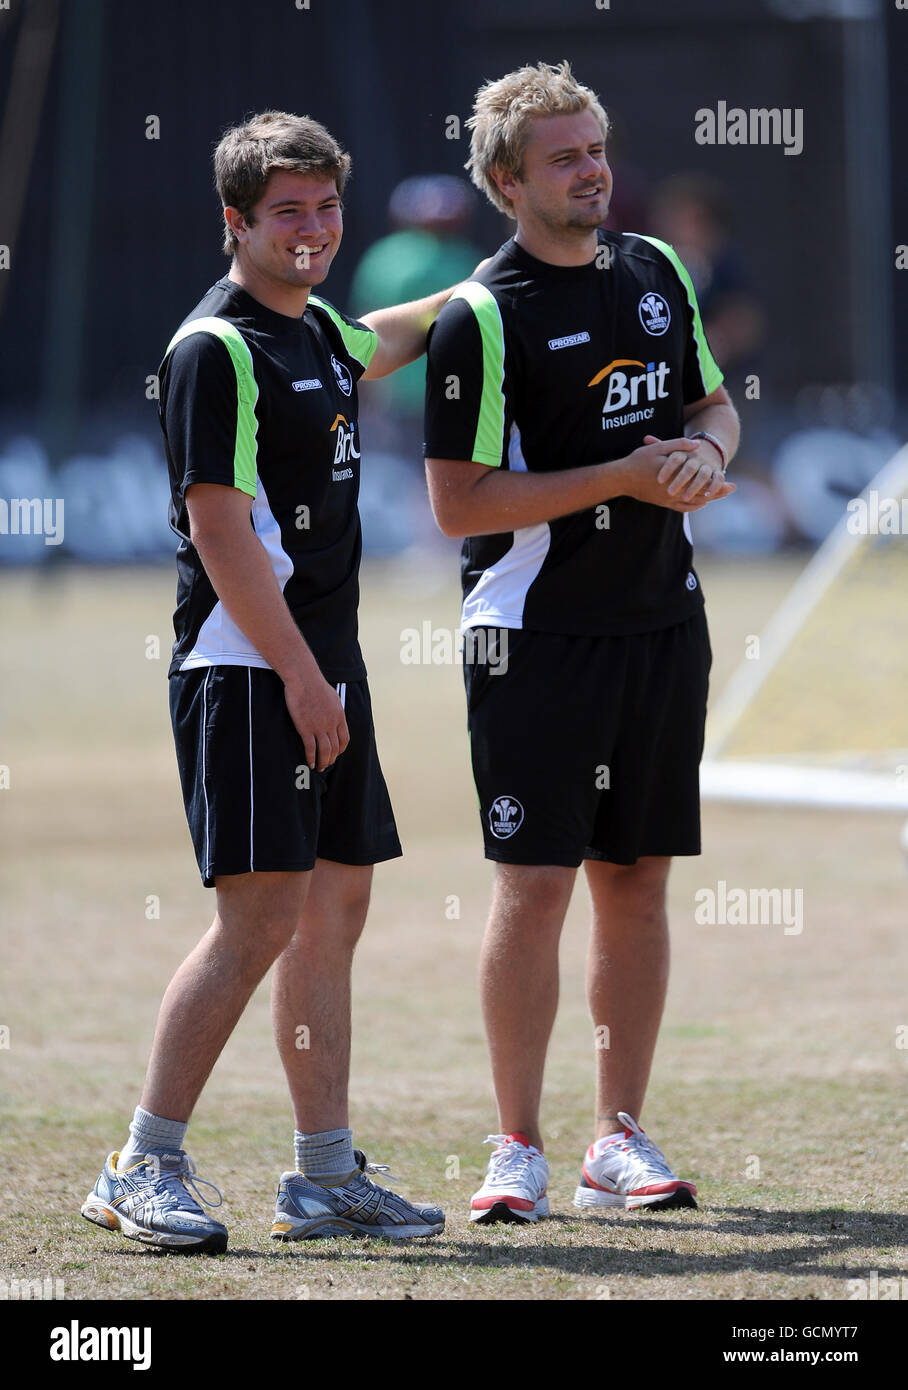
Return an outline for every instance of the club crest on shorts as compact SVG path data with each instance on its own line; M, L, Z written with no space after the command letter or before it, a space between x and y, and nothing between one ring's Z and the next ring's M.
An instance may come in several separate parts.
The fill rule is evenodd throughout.
M489 815L489 823L492 834L498 839L508 839L520 828L524 818L524 809L521 803L513 797L501 796L493 802Z
M352 375L346 365L342 363L332 354L331 358L331 362L337 385L345 396L351 396L353 385Z

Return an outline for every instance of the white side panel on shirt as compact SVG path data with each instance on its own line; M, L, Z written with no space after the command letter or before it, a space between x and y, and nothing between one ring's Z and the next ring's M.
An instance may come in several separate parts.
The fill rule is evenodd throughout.
M271 669L269 664L258 652L229 616L219 599L201 627L194 646L181 665L181 671L218 664L227 665L243 665ZM282 592L293 572L293 563L281 544L280 527L271 509L261 479L256 476L257 489L251 512L254 530L265 549Z

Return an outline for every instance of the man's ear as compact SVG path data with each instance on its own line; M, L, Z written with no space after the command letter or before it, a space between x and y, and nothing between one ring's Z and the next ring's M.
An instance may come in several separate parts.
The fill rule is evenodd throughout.
M502 195L512 201L515 190L520 181L516 175L494 166L489 169L490 176Z
M228 206L223 209L224 220L238 241L242 242L248 230L248 223L238 209L232 206Z

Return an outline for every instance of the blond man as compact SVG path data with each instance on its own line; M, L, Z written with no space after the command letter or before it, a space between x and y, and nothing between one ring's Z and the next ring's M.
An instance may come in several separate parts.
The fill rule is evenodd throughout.
M578 1206L662 1209L696 1205L694 1185L676 1176L639 1123L665 999L669 960L665 899L671 857L700 853L698 782L711 654L687 514L734 491L724 471L738 444L738 421L703 332L691 279L670 247L650 237L603 232L613 182L606 157L607 117L595 94L576 80L567 63L522 68L480 89L472 118L471 177L497 208L516 221L516 233L445 305L428 338L426 465L432 506L443 533L463 538L463 628L472 633L464 665L473 770L479 796L486 857L497 864L493 900L481 957L481 994L499 1113L487 1177L470 1206L474 1222L532 1222L550 1213L539 1109L545 1060L558 999L558 943L578 867L583 864L592 900L587 996L597 1039L595 1129L574 1198Z

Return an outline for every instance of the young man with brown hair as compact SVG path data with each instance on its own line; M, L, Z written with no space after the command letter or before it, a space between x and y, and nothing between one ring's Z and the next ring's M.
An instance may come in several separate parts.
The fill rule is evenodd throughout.
M486 1180L472 1200L471 1220L532 1222L549 1213L539 1109L546 1051L558 1004L558 940L579 865L583 863L593 903L587 994L597 1040L595 1133L575 1196L576 1205L663 1208L696 1205L694 1186L678 1178L638 1124L665 1000L669 957L665 896L671 857L700 852L698 781L711 653L686 514L735 490L723 473L738 444L738 421L703 333L691 280L671 248L649 237L603 232L612 182L605 151L608 122L594 93L577 82L568 66L539 64L485 84L476 97L469 168L475 183L517 223L516 234L451 297L431 330L428 347L426 462L432 506L444 534L463 537L463 627L486 632L471 648L495 658L464 663L473 768L480 799L486 857L497 862L494 896L481 959L481 994L499 1110L499 1129Z
M367 913L373 864L401 854L394 819L376 751L366 674L357 638L358 573L362 543L357 505L360 458L356 381L385 375L421 355L428 327L449 292L352 320L310 291L324 280L342 239L342 196L351 161L326 130L312 119L269 110L226 132L213 157L231 270L211 287L175 334L160 370L160 410L172 487L171 523L180 539L170 704L185 805L203 882L217 891L213 925L175 974L162 1003L142 1097L124 1150L111 1155L81 1214L106 1229L169 1249L222 1251L228 1232L193 1200L194 1170L182 1143L199 1094L253 992L272 963L272 1021L293 1104L295 1168L281 1177L272 1235L288 1240L350 1233L390 1237L433 1236L445 1226L439 1207L413 1204L372 1182L348 1125L351 962Z

